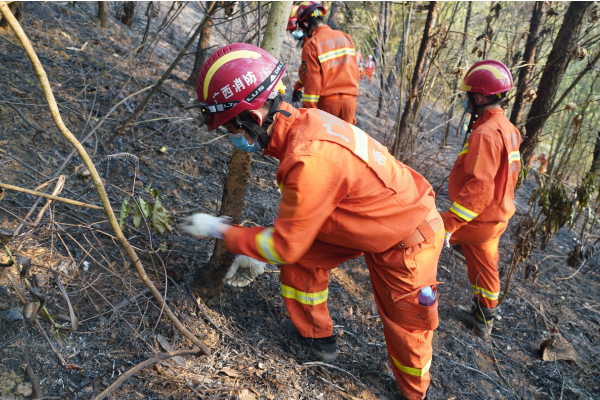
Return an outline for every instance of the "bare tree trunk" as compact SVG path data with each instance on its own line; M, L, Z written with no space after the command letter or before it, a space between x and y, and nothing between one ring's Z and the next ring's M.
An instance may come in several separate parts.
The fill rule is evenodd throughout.
M541 133L545 123L549 117L549 111L552 107L561 81L571 57L569 51L576 43L586 18L587 12L593 4L589 2L571 2L564 18L562 25L554 42L538 86L537 97L532 104L525 126L527 135L521 146L522 160L529 160L535 148L540 141Z
M598 131L595 136L595 142L593 154L592 164L590 169L590 173L595 175L596 174L600 171L600 131Z
M8 5L9 8L18 22L22 21L23 15L23 6L22 1L16 1L9 4ZM6 19L2 18L1 14L0 13L0 28L7 29L9 28L9 25Z
M382 114L383 99L385 91L385 83L386 59L386 53L387 45L389 34L388 28L389 8L389 2L382 2L382 8L384 8L383 16L383 20L380 19L380 25L382 25L382 37L381 39L379 57L380 55L379 64L381 65L380 80L380 90L377 113L376 116L379 118Z
M385 20L386 6L386 2L382 1L380 4L379 19L377 31L377 40L374 54L374 58L375 62L377 62L380 67L381 65L381 55L384 31L385 29Z
M98 1L97 4L98 8L97 13L97 17L100 21L101 28L105 28L104 29L108 28L107 18L108 14L107 13L108 1Z
M456 97L459 82L463 77L461 74L457 73L453 85L454 95L452 98L451 104L448 111L447 121L445 127L444 135L442 143L442 146L446 146L447 137L448 133L450 127L454 112L457 96ZM473 5L473 1L469 1L467 13L465 21L464 29L464 33L462 38L460 51L458 61L457 59L456 67L460 72L460 67L463 57L470 21Z
M339 11L340 3L339 1L333 1L329 10L328 9L329 14L328 21L327 19L327 24L330 28L335 30L339 30L339 25L337 21L338 11Z
M535 63L536 52L545 6L545 1L537 1L534 5L530 22L529 32L523 58L523 65L519 70L517 92L511 113L510 118L511 123L516 126L520 125L524 108L524 96L528 83L529 77Z
M252 155L235 149L228 166L229 170L223 193L220 215L231 216L234 223L240 223L247 183L250 172ZM224 241L217 240L213 254L208 264L193 278L192 285L194 291L204 299L216 296L221 292L224 286L223 279L235 255L227 251ZM285 30L291 9L292 2L276 1L271 3L271 7L261 47L275 57L279 57L281 46L285 37Z
M413 113L414 104L419 95L419 88L418 86L420 79L424 72L423 68L426 54L430 46L430 39L436 17L438 1L430 1L428 8L428 13L418 54L414 69L410 93L408 98L399 124L399 128L396 142L392 151L392 155L397 156L399 148L402 144L409 124L409 120ZM401 158L404 159L404 150Z
M202 31L200 37L198 41L193 69L187 81L188 84L194 87L196 87L197 82L200 71L206 60L208 55L206 50L208 49L212 31L212 18L210 18L207 23L205 27ZM214 4L214 2L210 2L207 9L211 8L211 4Z
M400 41L398 49L395 58L388 75L387 82L387 89L390 90L394 87L399 75L399 71L402 60L405 45L404 34ZM404 27L404 33L408 30L412 13L407 11ZM409 7L413 7L413 3L409 2L408 5Z
M121 17L121 22L126 25L126 26L131 27L134 20L134 14L136 2L132 1L126 1L128 2L123 2L123 13Z

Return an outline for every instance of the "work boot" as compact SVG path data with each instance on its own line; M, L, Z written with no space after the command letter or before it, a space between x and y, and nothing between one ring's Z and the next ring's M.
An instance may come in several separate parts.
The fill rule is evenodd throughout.
M299 340L301 345L308 350L313 357L320 361L329 363L335 360L339 353L337 349L337 334L333 334L332 336L324 338L306 338L300 335L297 329L291 319L283 319L280 324L290 336L296 336Z
M475 333L480 337L487 340L492 331L494 318L498 313L499 309L498 307L491 309L489 309L478 303L476 298L475 303L471 309L466 308L461 305L458 305L453 308L454 312L460 320L469 326L475 328Z

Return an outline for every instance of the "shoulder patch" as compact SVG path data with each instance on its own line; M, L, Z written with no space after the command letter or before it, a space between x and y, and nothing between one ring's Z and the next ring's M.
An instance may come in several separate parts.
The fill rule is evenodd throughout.
M302 61L301 66L301 72L304 76L306 74L307 66L307 65L306 61Z

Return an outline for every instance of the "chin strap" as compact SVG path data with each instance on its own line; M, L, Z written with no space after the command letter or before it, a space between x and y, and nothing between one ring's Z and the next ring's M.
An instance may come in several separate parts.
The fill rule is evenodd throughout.
M281 102L281 96L277 96L274 100L270 108L266 118L262 126L257 124L251 116L246 113L242 116L238 115L233 122L237 128L243 128L249 135L252 139L256 139L263 150L268 147L270 140L267 130L273 123L275 114L280 113L287 117L292 116L288 111L278 109Z

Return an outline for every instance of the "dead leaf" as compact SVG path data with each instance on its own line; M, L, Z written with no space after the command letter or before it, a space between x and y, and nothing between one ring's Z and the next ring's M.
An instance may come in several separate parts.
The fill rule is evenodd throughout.
M65 366L66 370L85 370L85 368L76 364L66 364Z
M157 333L156 338L158 342L165 352L172 352L176 350L176 349L172 347L167 340L161 335ZM178 356L174 357L170 359L176 362L176 363L180 365L185 366L185 361L182 357Z
M236 378L242 376L239 372L238 372L229 367L225 367L219 372L222 372L226 374L227 376Z
M559 332L552 333L550 338L541 343L540 350L543 360L552 362L560 360L572 361L579 365L579 358L577 353L572 344L567 341Z

